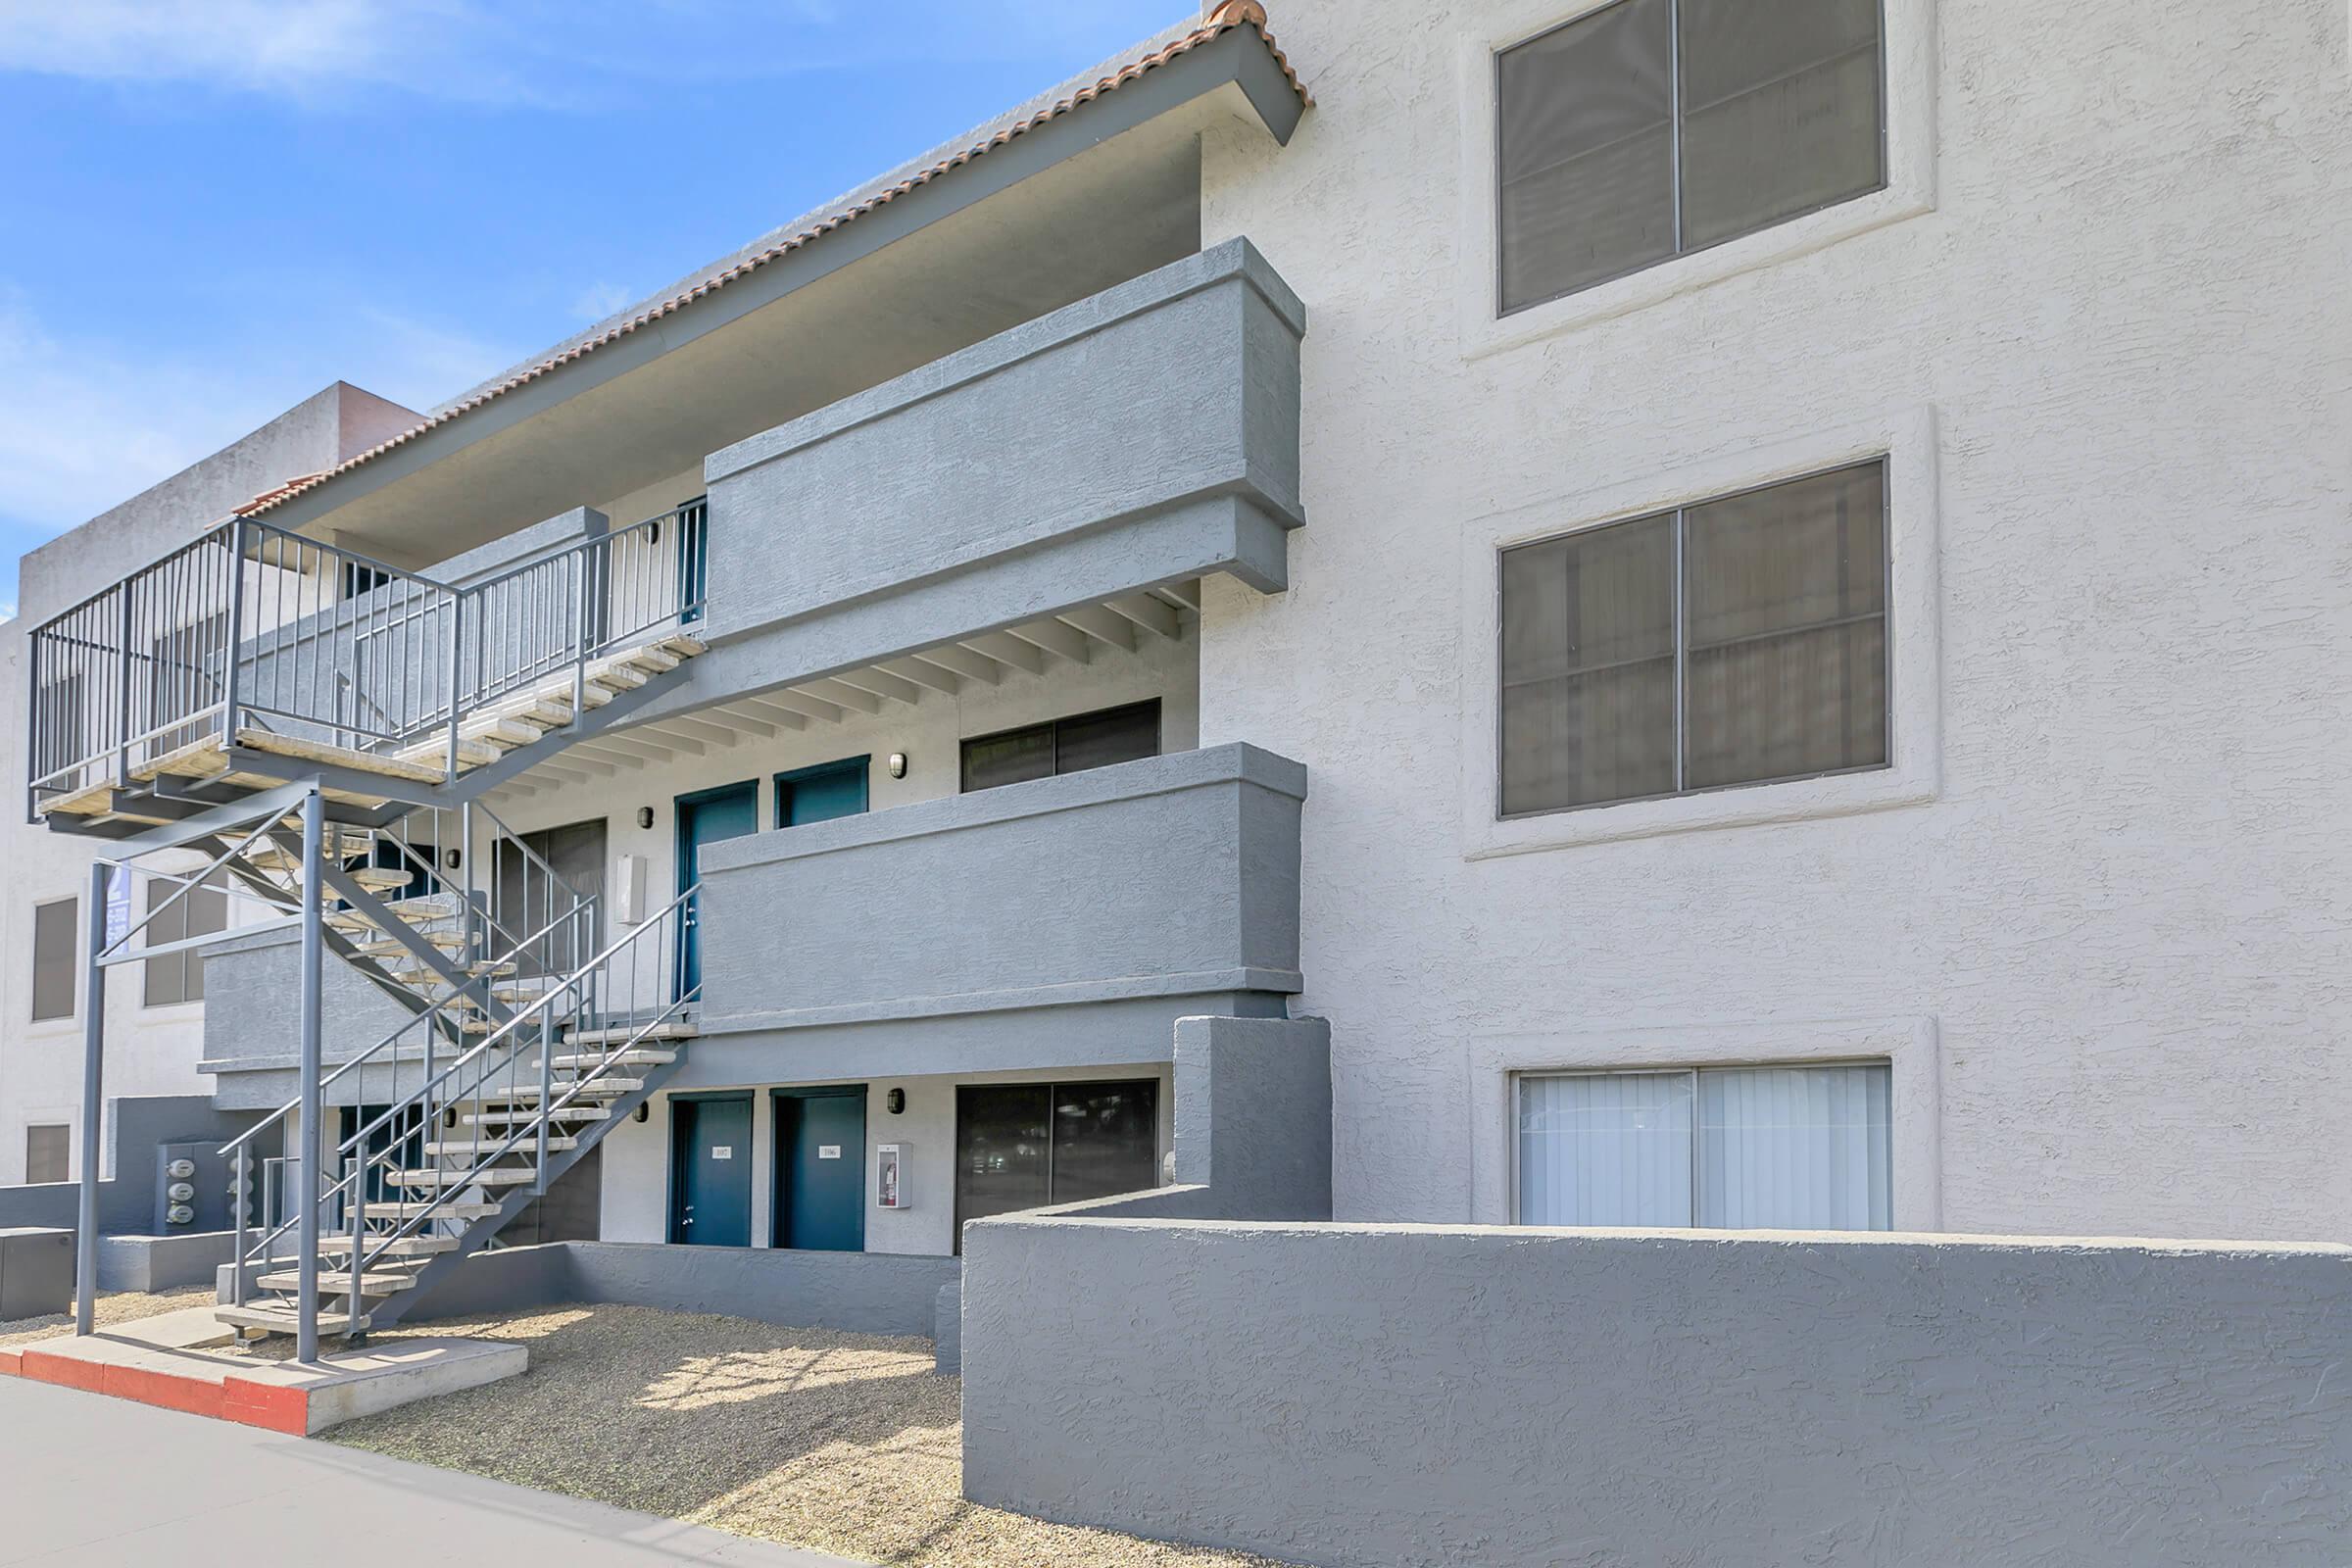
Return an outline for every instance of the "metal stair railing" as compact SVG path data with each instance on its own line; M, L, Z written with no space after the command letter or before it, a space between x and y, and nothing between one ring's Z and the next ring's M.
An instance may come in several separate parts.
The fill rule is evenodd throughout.
M534 1197L545 1194L553 1126L564 1110L699 1000L700 985L677 990L670 986L690 888L643 924L612 943L521 1011L340 1142L329 1161L342 1173L328 1194L342 1208L338 1229L349 1236L347 1319L356 1331L363 1316L364 1280L403 1242L461 1219L452 1206L504 1160L518 1153L529 1157ZM406 1164L410 1143L447 1144L438 1134L461 1106L495 1099L514 1104L528 1095L534 1107L526 1119L509 1115L505 1137L471 1136L470 1162L456 1167L445 1147L432 1153L429 1168ZM399 1200L408 1212L387 1232L369 1232L368 1193L375 1177L388 1192L414 1193L404 1177L421 1167L434 1172L425 1198ZM572 1075L559 1084L554 1077L554 1056L564 1047L591 1061L565 1069ZM601 1029L609 1037L590 1050L577 1037ZM612 1124L580 1135L597 1142ZM378 1133L385 1134L386 1149L368 1148ZM242 1291L245 1269L238 1268L235 1289Z
M556 548L463 588L240 515L33 627L27 634L27 820L37 817L44 801L109 784L127 791L172 753L215 739L226 750L253 729L332 751L397 754L410 762L440 761L443 783L462 772L461 735L466 714L570 674L572 725L580 723L590 664L632 643L699 622L707 610L707 504L700 500L628 526Z
M320 1091L370 1064L389 1069L393 1079L385 1098L403 1104L400 1082L404 1062L418 1061L419 1082L430 1080L443 1048L454 1057L465 1051L466 1026L477 1009L466 991L455 991L430 1004L368 1049L344 1060L319 1077ZM299 1223L301 1202L325 1200L334 1188L315 1185L308 1171L309 1162L294 1154L285 1159L303 1173L294 1212L271 1228L265 1217L260 1239L248 1247L244 1195L250 1192L256 1142L264 1133L284 1123L301 1105L299 1097L276 1109L220 1149L220 1154L233 1160L232 1196L237 1197L232 1254L238 1261L231 1304L243 1305L246 1265L275 1256L271 1249L279 1236ZM531 938L536 941L562 925L583 918L583 909L566 910ZM515 1020L511 1018L481 1044L505 1038ZM324 1147L315 1131L302 1135L307 1143Z

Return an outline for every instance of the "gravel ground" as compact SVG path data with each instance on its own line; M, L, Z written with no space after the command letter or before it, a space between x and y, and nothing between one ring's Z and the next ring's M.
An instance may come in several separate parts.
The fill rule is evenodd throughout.
M351 1422L326 1435L334 1443L662 1515L760 1539L909 1568L1269 1568L1261 1558L1145 1542L1109 1532L1059 1526L971 1504L960 1497L959 1379L935 1374L930 1341L783 1328L739 1319L600 1305L386 1331L376 1342L426 1332L526 1342L532 1361L525 1375Z
M212 1301L216 1296L212 1287L194 1287L176 1291L154 1294L124 1293L101 1294L94 1302L94 1323L101 1327ZM0 1348L73 1334L74 1321L70 1313L0 1322Z

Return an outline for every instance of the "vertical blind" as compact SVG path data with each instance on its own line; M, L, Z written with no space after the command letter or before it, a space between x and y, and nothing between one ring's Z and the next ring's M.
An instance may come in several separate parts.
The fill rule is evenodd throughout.
M1881 1063L1522 1077L1518 1087L1519 1221L1535 1225L1882 1230L1891 1228L1890 1067Z
M1496 65L1499 306L1506 313L1595 284L1684 252L1716 244L1874 189L1884 180L1879 0L1620 0L1498 54Z

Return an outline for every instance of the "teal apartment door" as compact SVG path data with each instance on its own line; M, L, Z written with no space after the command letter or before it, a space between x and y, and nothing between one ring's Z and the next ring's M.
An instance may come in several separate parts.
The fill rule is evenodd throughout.
M699 881L699 855L705 845L758 831L757 781L747 781L675 798L678 891L682 893ZM692 901L682 911L677 962L679 996L686 995L701 983L698 901Z
M750 1246L752 1100L749 1094L727 1097L671 1099L672 1169L669 1240L673 1243L711 1246L744 1247Z
M863 1248L863 1179L865 1152L865 1087L858 1086L775 1091L774 1102L776 1143L773 1245L778 1248L856 1251Z
M865 812L868 808L868 757L858 757L775 775L775 825L781 829Z

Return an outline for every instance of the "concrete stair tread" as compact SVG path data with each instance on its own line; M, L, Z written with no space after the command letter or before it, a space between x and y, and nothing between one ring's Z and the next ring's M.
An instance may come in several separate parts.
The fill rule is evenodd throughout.
M443 1171L426 1169L397 1171L388 1178L393 1184L406 1189L462 1188L471 1186L494 1187L524 1185L536 1180L537 1172L532 1168L520 1166L495 1166L466 1170Z
M665 1065L678 1059L675 1052L635 1048L608 1054L559 1054L552 1058L552 1066L556 1069L579 1070L611 1065Z
M363 1249L376 1256L376 1266L386 1266L413 1259L420 1259L459 1249L463 1244L461 1238L436 1235L420 1235L392 1239L367 1238ZM321 1239L320 1251L322 1257L347 1257L353 1250L351 1239L346 1237ZM370 1204L368 1212L373 1213L375 1205Z
M606 1076L578 1087L577 1093L582 1096L597 1098L618 1097L646 1087L643 1079ZM540 1098L537 1086L519 1086L514 1088L478 1097L481 1103L488 1106L521 1102L536 1102ZM573 1085L559 1082L554 1087L554 1093L559 1098L573 1091Z
M452 1154L483 1154L497 1152L507 1147L507 1139L500 1138L489 1140L468 1140L449 1142L431 1142L423 1146L427 1155ZM579 1147L576 1138L551 1133L545 1147L551 1151L567 1151ZM534 1151L537 1146L537 1137L525 1135L515 1141L512 1152L518 1153Z
M381 957L408 955L414 952L408 946L394 939L387 937L381 940L357 945L357 951L365 956ZM420 931L416 934L438 951L447 954L458 952L465 946L465 939L461 933Z
M476 1113L463 1116L460 1123L470 1126L514 1125L531 1123L537 1119L537 1109ZM609 1107L570 1104L556 1107L548 1114L552 1122L577 1121L588 1122L611 1120L612 1113Z
M698 1030L690 1021L669 1021L649 1026L618 1025L604 1027L565 1030L563 1037L565 1045L576 1046L615 1045L629 1042L681 1041L697 1038Z
M356 1277L362 1297L383 1297L414 1288L416 1282L414 1276L403 1272L383 1270L370 1270ZM349 1296L355 1277L347 1271L329 1272L323 1270L316 1277L319 1293ZM261 1275L257 1282L261 1289L272 1291L294 1291L300 1288L300 1271L288 1270Z
M425 1200L387 1200L368 1204L369 1218L408 1220L428 1214L434 1217L467 1221L488 1217L500 1211L501 1203L482 1201L454 1201L436 1204Z
M299 1312L291 1305L274 1305L252 1303L239 1306L224 1303L214 1308L215 1320L239 1328L293 1334L299 1329ZM318 1328L321 1335L341 1335L354 1332L365 1333L370 1325L370 1317L363 1312L355 1325L347 1314L318 1314Z

